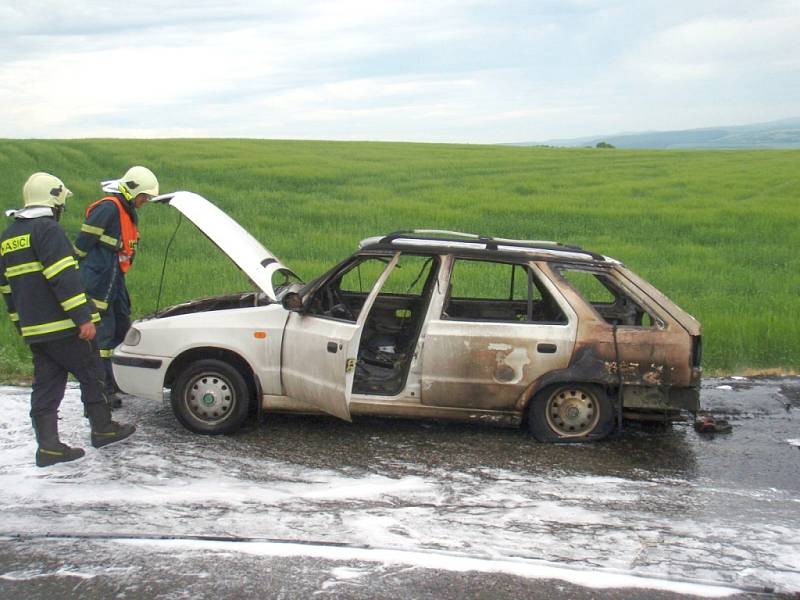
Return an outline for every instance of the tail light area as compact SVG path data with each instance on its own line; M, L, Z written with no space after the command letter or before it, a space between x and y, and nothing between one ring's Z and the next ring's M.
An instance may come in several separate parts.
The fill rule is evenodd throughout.
M692 349L691 366L695 368L700 368L701 364L702 356L702 339L699 335L697 336L692 336Z

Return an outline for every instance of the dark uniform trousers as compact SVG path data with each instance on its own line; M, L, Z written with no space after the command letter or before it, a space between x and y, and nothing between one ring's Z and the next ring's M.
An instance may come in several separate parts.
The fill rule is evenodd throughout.
M34 378L32 388L30 417L36 418L57 412L66 388L68 373L72 374L80 384L82 401L86 404L106 403L103 389L104 375L98 355L98 349L95 341L80 340L76 335L44 342L32 343L30 347L33 356Z

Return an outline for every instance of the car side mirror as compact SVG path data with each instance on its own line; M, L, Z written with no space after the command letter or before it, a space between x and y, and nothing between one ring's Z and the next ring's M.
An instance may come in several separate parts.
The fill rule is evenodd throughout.
M283 297L281 301L283 306L286 310L295 312L299 312L303 309L303 304L301 295L296 292L287 292Z

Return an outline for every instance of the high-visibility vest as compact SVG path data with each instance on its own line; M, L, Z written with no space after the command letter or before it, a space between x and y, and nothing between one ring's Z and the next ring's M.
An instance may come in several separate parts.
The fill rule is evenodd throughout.
M139 239L139 231L120 199L114 196L107 196L95 202L88 207L85 212L87 218L92 210L102 202L109 200L114 202L118 210L121 233L120 246L117 250L117 254L121 271L125 273L130 269Z

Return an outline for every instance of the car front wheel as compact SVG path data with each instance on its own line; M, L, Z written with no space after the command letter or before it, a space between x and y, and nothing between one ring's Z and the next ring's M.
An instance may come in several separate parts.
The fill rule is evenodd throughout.
M560 384L546 388L537 393L534 398L528 414L529 429L535 438L542 442L580 442L605 438L612 432L614 422L612 401L600 385L582 384Z
M173 412L180 423L188 429L196 433L211 435L226 434L237 430L247 418L249 410L249 400L248 387L241 373L229 363L214 359L203 359L189 364L179 374L172 389L171 400Z

